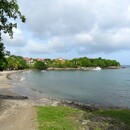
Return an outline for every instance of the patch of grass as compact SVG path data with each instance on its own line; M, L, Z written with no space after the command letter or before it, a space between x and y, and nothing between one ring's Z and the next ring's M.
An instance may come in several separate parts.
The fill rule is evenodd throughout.
M43 106L45 107L40 106L38 107L37 108L37 115L39 127L39 130L79 130L83 129L100 130L117 130L115 129L122 130L130 130L130 110L113 109L107 110L103 109L96 111L91 112L89 111L84 111L76 109L71 107L57 106L56 107L52 106Z
M130 129L130 110L126 110L116 109L113 109L109 110L100 110L95 113L98 114L99 114L106 117L111 117L115 119L120 121L121 122L122 122L128 126Z
M79 121L79 118L80 120L83 114L83 111L68 107L58 106L55 107L51 106L47 106L43 107L39 106L40 107L37 107L38 118L39 130L77 130L82 127L82 125Z

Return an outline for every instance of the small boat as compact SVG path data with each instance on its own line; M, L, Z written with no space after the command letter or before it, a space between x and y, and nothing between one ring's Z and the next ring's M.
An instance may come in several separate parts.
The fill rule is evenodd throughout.
M46 72L46 70L41 70L41 72Z
M95 67L97 68L93 68L92 70L101 70L101 68L99 67Z

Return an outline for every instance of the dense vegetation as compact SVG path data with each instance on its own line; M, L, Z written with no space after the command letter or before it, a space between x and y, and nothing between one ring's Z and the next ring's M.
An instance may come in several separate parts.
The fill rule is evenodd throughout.
M4 60L0 60L1 62L0 61L0 66L1 70L19 70L28 68L28 66L26 62L23 58L24 57L18 56L10 55L12 56L8 56L5 58L6 57L2 58Z
M13 70L16 69L14 70L24 69L28 68L28 66L26 62L23 58L24 57L19 56L15 56L13 55L6 58L6 68L9 70Z
M5 58L4 47L2 43L0 43L0 71L4 69L5 65Z
M106 68L112 66L116 66L116 67L120 66L120 63L114 60L109 60L100 58L90 59L86 57L80 58L75 58L71 60L62 60L52 59L54 60L49 59L45 59L40 61L38 59L34 59L30 58L27 62L23 57L19 56L12 55L10 56L6 56L2 50L1 53L2 57L4 57L5 58L1 58L0 63L0 70L6 69L9 70L15 70L31 68L32 69L44 70L48 68L48 67L59 68L75 68L82 67L80 68L85 67L96 67L98 66L102 68Z
M65 60L61 61L55 60L48 60L47 62L45 61L47 63L48 67L53 67L64 68L68 67L72 68L83 67L95 67L99 66L99 67L103 68L111 66L120 66L120 63L115 60L110 60L99 58L92 59L85 57L81 57L83 58L75 58L71 60Z
M43 70L47 69L47 67L45 63L41 61L36 61L34 65L34 68L39 70Z

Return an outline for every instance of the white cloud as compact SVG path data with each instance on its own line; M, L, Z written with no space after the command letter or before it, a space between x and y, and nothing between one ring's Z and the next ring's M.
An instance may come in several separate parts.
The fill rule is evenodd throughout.
M41 0L33 2L30 0L29 1L23 0L24 1L19 1L24 9L23 8L23 12L25 12L27 19L27 23L30 30L38 36L49 36L62 35L66 35L78 33L83 30L88 30L92 29L94 23L96 18L94 13L91 10L89 6L93 4L87 0L63 0L62 1L60 0L54 1L56 0L47 1L43 1ZM28 6L28 2L29 4L29 9ZM35 12L34 10L35 8Z
M79 54L86 54L109 53L118 52L122 50L130 50L130 8L130 0L108 0L110 1L102 0L52 0L46 1L40 0L36 1L30 0L18 0L21 10L25 15L27 19L24 29L15 31L13 40L6 39L6 46L20 46L24 50L32 54L40 54L44 53L50 55L57 53L61 53L76 52ZM27 33L23 35L23 30ZM24 26L19 24L21 28Z
M92 44L93 39L94 38L90 35L86 33L80 33L82 34L77 34L75 37L75 41L79 43L86 44L91 42Z
M45 53L64 52L68 51L72 48L69 46L69 44L64 43L64 39L62 39L58 37L52 37L52 38L45 42L40 42L39 44L39 41L35 41L29 40L27 45L25 46L25 50L29 51L31 53L43 53L41 54Z
M48 53L48 50L47 45L42 44L37 42L38 41L29 40L27 44L24 48L26 50L31 53Z
M5 45L9 46L20 47L25 46L26 43L24 38L23 33L20 29L13 29L14 34L13 35L13 39L11 38L7 35L3 34L3 41L5 44Z

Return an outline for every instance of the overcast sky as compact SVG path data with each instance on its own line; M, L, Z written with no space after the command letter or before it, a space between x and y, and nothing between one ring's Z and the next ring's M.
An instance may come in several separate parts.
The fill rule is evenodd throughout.
M36 0L38 1L30 0L17 0L20 7L21 12L26 16L27 20L25 24L18 21L18 28L14 30L14 37L12 40L7 36L4 35L4 40L7 51L8 50L13 54L37 58L39 57L44 58L56 58L61 57L70 59L76 57L81 57L85 56L90 58L97 57L107 58L114 59L118 61L122 64L130 64L130 4L130 0Z

